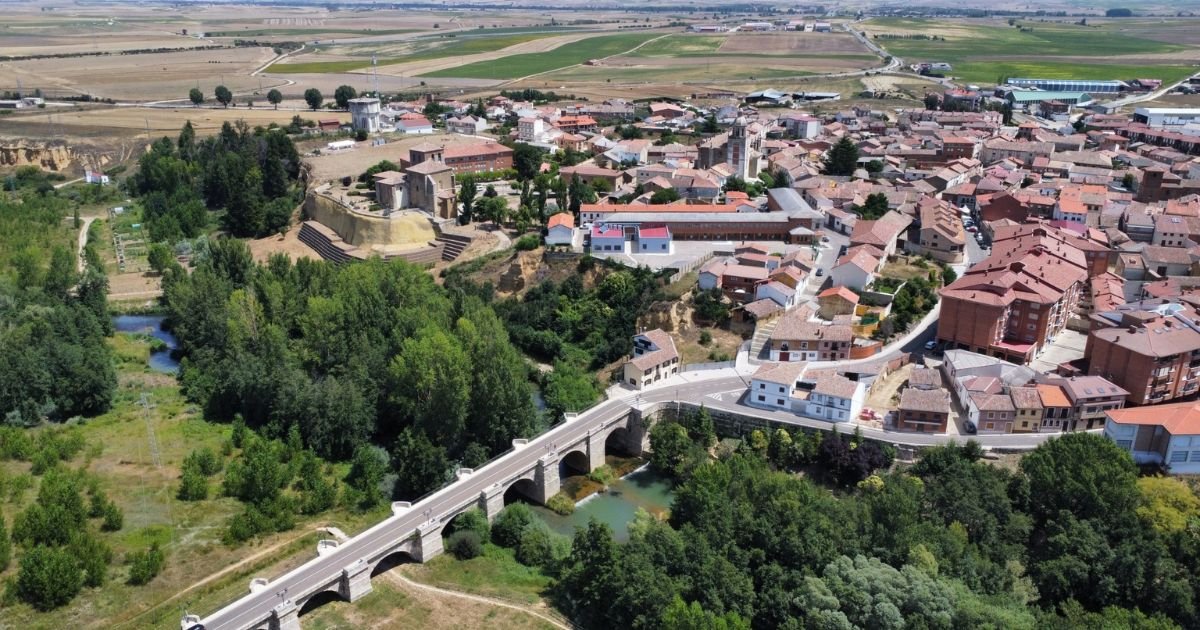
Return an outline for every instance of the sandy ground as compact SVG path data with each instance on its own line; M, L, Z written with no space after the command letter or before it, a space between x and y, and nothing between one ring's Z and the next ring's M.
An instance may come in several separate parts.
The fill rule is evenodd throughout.
M56 59L43 59L0 63L0 85L15 85L18 78L28 89L34 86L69 89L102 97L128 101L186 97L191 87L199 87L211 99L217 84L223 83L236 93L258 87L259 79L247 75L274 56L270 48L239 48L231 49Z
M339 179L344 176L351 175L356 177L369 167L385 159L398 163L401 157L407 158L409 147L426 142L443 146L479 142L483 140L456 135L442 133L407 137L402 135L390 137L387 145L370 146L363 143L353 150L338 153L306 158L305 162L310 167L310 182L321 182Z
M294 261L301 258L307 258L320 261L320 257L313 249L298 240L299 226L295 225L284 234L246 241L256 262L265 263L272 254L283 253Z

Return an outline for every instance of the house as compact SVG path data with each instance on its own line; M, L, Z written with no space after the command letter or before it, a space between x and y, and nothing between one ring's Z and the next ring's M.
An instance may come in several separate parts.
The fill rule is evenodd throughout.
M1015 408L1009 395L1004 393L994 393L986 391L970 391L970 418L975 422L978 433L1011 433L1013 428L1013 422L1015 415ZM968 390L972 389L972 385L968 385ZM975 380L987 380L978 378Z
M721 282L726 261L714 259L704 264L698 271L698 288L703 291L707 291L721 287Z
M837 261L830 271L830 276L834 286L845 287L856 290L862 290L873 282L875 275L883 264L883 259L878 249L871 246L858 246L851 249Z
M737 303L745 303L753 300L758 284L767 280L770 272L764 267L756 267L732 263L723 267L720 285L726 297Z
M790 309L797 305L797 301L799 293L796 289L777 281L769 280L756 286L755 297L756 300L768 299L773 301L781 307L785 309Z
M870 245L881 251L884 257L889 257L895 254L902 236L912 222L912 218L899 213L894 210L890 210L878 220L859 220L854 224L850 237L850 245Z
M767 363L758 368L751 378L750 389L746 400L749 404L773 409L792 410L794 398L798 382L807 365L801 361L791 363Z
M838 324L812 319L814 314L811 309L804 307L789 311L782 316L771 334L768 345L771 360L783 362L792 361L826 361L847 359L853 340L852 326L845 324Z
M1070 401L1062 387L1055 384L1035 384L1043 411L1040 431L1046 431L1061 432L1069 429L1072 406Z
M1105 415L1104 434L1121 448L1131 453L1135 463L1163 466L1170 474L1200 474L1200 403L1190 401L1145 407L1109 410Z
M630 360L624 365L623 382L638 389L642 388L679 373L679 356L672 337L662 329L654 329L634 336L633 341L634 350Z
M623 229L596 225L592 227L590 235L590 246L592 252L625 252L625 234Z
M1102 377L1089 375L1055 379L1051 381L1062 387L1072 405L1070 430L1080 430L1097 428L1104 423L1107 411L1123 408L1129 392Z
M660 116L668 120L680 117L686 114L686 109L672 103L660 102L650 103L649 107L651 116Z
M919 239L915 242L908 242L907 250L920 255L926 255L946 263L956 264L963 261L966 242L965 232L959 211L952 206L931 199L921 201L919 216L920 220Z
M579 246L579 231L575 229L574 216L568 212L560 212L549 217L547 225L547 234L544 241L548 246L563 245L573 247Z
M1038 389L1032 386L1012 387L1009 392L1015 411L1013 432L1040 432L1042 418L1044 409Z
M452 117L446 121L447 129L450 133L456 133L466 135L474 135L485 131L491 127L483 117L468 116Z
M895 426L896 430L929 433L945 433L949 419L951 408L949 392L945 388L923 389L910 386L903 391L897 411Z
M793 412L803 416L835 422L845 422L858 415L865 399L865 385L861 382L851 380L831 370L808 370L800 379L797 385L793 403Z
M412 117L402 117L395 122L396 131L407 134L432 134L434 130L433 124L426 118L420 115Z
M634 252L642 254L670 254L674 252L669 228L665 226L650 226L642 225L637 228L637 245Z
M820 318L830 320L839 315L853 315L859 302L859 295L845 286L831 286L818 294L819 314Z

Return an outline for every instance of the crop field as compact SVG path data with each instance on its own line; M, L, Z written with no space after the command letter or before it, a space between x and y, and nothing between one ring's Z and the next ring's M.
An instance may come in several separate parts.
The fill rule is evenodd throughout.
M549 71L627 52L641 44L663 34L641 32L593 37L570 43L546 52L513 55L494 62L478 62L458 67L435 71L421 75L427 77L456 77L490 79L512 79Z
M634 52L631 56L646 57L666 56L671 57L699 55L706 56L717 52L727 40L727 35L702 35L678 34L664 37L648 43Z
M440 41L429 47L427 41L425 49L415 48L422 43L416 40L404 47L415 50L402 56L377 57L377 66L384 66L467 55L494 52L527 42L553 37L553 32L502 35L489 37L469 37ZM275 74L318 73L339 73L369 67L371 63L369 50L374 49L385 55L390 55L387 47L369 47L364 44L351 47L338 47L347 50L331 49L330 54L337 55L367 54L366 56L330 61L305 61L311 58L324 56L320 54L300 55L291 60L271 65L266 71Z
M1113 21L1086 26L1065 23L1018 20L1011 27L1007 21L943 21L900 19L880 19L868 22L864 30L889 51L903 58L906 62L943 61L953 64L952 75L965 81L992 82L1003 76L1030 76L1056 78L1108 79L1158 78L1168 82L1188 75L1199 51L1168 37L1153 38L1155 25L1144 24L1128 30L1121 22ZM885 38L884 36L937 36L937 40Z

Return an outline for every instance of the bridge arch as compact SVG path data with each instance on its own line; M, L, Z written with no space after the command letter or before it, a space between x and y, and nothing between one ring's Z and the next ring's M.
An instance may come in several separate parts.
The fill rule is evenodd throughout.
M538 503L538 488L537 484L534 480L524 477L516 480L507 487L504 493L504 504L507 505L516 502L521 502Z
M391 569L404 564L417 563L417 559L408 551L403 549L396 550L382 557L371 569L370 576L372 578Z
M564 455L560 461L560 477L564 477L574 475L586 475L591 472L591 468L588 453L582 450L572 450Z
M619 426L609 432L604 442L604 455L635 456L642 454L629 446L632 436L630 430L625 427Z
M302 617L330 603L337 601L349 602L338 590L323 590L312 595L303 602L297 614Z

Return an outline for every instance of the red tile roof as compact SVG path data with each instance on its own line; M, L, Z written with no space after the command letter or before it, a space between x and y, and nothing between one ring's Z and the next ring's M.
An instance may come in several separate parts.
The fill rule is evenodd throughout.
M1122 424L1129 424L1149 426L1161 426L1173 435L1200 434L1200 402L1188 402L1109 410L1106 415L1113 421Z

